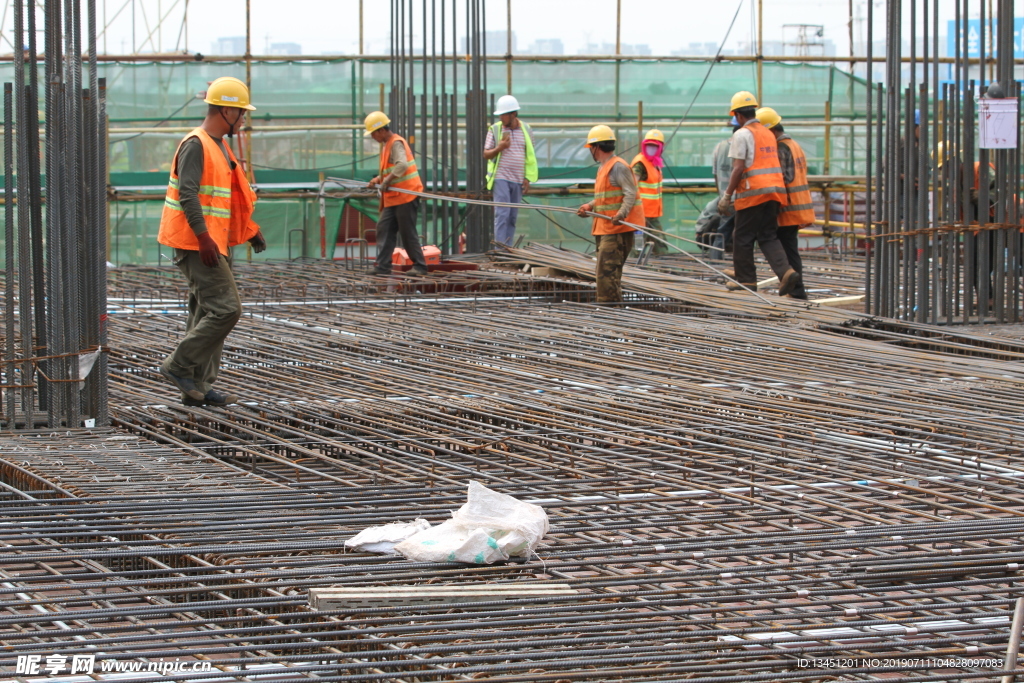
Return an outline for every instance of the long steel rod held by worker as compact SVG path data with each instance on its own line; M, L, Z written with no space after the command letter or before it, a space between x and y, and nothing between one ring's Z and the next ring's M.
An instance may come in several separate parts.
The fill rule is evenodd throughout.
M590 211L579 213L577 209L568 207L507 203L461 197L455 197L411 190L400 188L390 187L389 190L441 201L497 207L522 208L545 211L568 213L608 219L605 215ZM701 244L695 241L680 237L625 221L619 221L623 225L633 228L638 232L649 235L659 242L676 250L729 281L739 284L736 280L694 255L665 240L663 236L670 237L695 244ZM367 183L355 180L331 177L327 179L345 187L362 188L370 189ZM746 291L772 306L776 304L758 293L741 286L741 291ZM378 187L377 192L382 192Z

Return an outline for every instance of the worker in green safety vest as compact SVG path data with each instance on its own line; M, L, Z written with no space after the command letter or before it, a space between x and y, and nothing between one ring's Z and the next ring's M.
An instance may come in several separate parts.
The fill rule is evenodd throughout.
M488 162L487 189L492 192L495 203L519 204L530 183L538 180L538 167L533 144L531 139L529 126L518 118L519 104L516 98L511 95L503 95L498 101L495 113L501 119L489 128L484 147L484 156ZM518 209L513 207L495 207L494 241L500 245L513 246Z

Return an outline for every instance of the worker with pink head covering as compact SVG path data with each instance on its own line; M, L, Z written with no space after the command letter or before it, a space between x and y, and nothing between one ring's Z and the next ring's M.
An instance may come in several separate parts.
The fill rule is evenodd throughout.
M646 227L656 231L655 235L660 238L662 228L660 218L663 214L662 188L664 161L662 157L665 140L663 133L656 129L650 129L641 143L640 153L635 156L631 165L638 184L639 197L643 205ZM649 234L645 234L643 243L652 245L652 253L656 255L666 253L667 249L662 241L655 239Z

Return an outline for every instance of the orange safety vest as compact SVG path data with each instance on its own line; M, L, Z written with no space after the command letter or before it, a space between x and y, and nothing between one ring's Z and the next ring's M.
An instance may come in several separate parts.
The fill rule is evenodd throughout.
M615 164L621 164L625 166L632 177L632 171L621 157L614 156L603 164L598 171L594 191L594 212L613 218L621 209L624 196L622 188L611 184L610 173ZM604 235L634 232L636 228L624 225L613 225L610 219L599 218L595 217L593 222L592 231L593 235ZM625 219L626 222L641 226L645 226L644 208L641 202L637 201Z
M786 190L777 153L776 141L774 135L755 119L744 127L754 135L754 160L752 165L744 171L740 185L735 195L735 209L741 210L771 201L786 202Z
M379 167L380 168L379 177L383 180L395 165L390 163L390 153L396 139L404 145L408 166L406 174L392 182L390 187L422 192L424 188L416 166L411 148L406 140L398 134L394 134L381 148ZM414 201L418 197L414 195L389 190L383 193L383 201L384 207L396 206Z
M815 213L807 178L807 165L805 153L796 141L791 138L785 138L777 141L788 146L792 154L794 163L794 181L786 187L788 195L787 200L778 217L778 225L782 227L807 225L815 220Z
M635 156L630 167L635 166L638 162L642 163L646 171L646 181L637 180L639 198L642 202L645 217L654 218L661 217L663 213L662 188L663 174L661 170L657 168L642 153Z
M974 176L973 189L978 190L980 189L980 174L981 162L979 161L973 163L974 169ZM995 165L990 162L989 165L990 168L993 173L995 172Z
M256 196L228 144L224 146L235 167L232 169L217 142L203 128L196 128L183 138L177 149L191 137L198 137L203 145L204 161L198 196L209 234L223 255L228 256L228 248L247 241L259 232L259 226L251 220L256 200ZM170 247L194 251L199 249L198 239L189 225L179 200L179 181L176 151L172 167L157 239L159 243Z

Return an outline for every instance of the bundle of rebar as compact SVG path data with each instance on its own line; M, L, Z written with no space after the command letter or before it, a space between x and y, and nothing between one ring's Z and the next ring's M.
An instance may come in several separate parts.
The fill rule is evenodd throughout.
M35 427L44 412L46 425L76 427L84 420L101 425L107 422L106 356L100 351L88 376L80 376L81 358L106 348L106 187L105 84L96 71L96 1L85 2L86 27L82 27L82 3L77 0L48 0L43 4L44 84L38 84L36 3L14 0L14 44L28 48L14 50L15 84L5 84L5 140L6 228L4 410L4 423L8 429ZM45 99L45 165L40 169L39 99ZM89 56L83 60L83 43ZM46 187L40 182L45 170Z
M430 6L418 0L391 0L391 87L388 100L392 128L407 138L413 150L421 178L430 191L456 193L464 191L478 197L486 190L485 165L482 154L485 133L492 108L487 96L485 6L484 0L431 0ZM420 213L421 235L447 253L457 253L460 235L464 230L467 250L478 254L490 248L492 227L489 210L473 206L463 212L449 203L430 200L424 202ZM458 129L463 123L465 127L464 149L460 154ZM418 75L413 55L420 55L422 70ZM466 44L458 45L460 29Z
M1014 0L997 0L995 36L990 35L992 3L957 0L952 28L955 45L950 83L940 80L938 0L894 0L887 3L886 84L868 88L868 104L875 95L878 110L869 113L868 175L874 196L867 209L873 212L873 253L867 264L870 310L876 314L921 322L1021 321L1024 317L1024 239L1021 234L1021 119L1018 105L1008 128L1012 135L1000 142L979 140L979 133L989 116L978 116L979 106L1019 102L1019 85L1014 76ZM904 39L909 34L910 62L902 62ZM902 70L909 64L909 82ZM968 19L976 11L981 21Z

